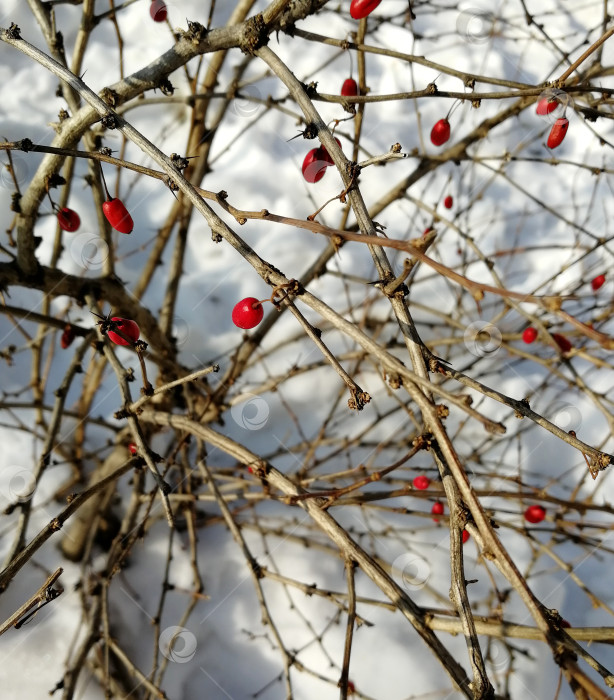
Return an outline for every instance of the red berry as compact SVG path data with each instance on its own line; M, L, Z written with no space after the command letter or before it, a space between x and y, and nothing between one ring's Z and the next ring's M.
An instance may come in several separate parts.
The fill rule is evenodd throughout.
M444 505L440 501L436 501L432 506L431 510L431 514L436 515L442 515L444 512ZM434 522L439 522L439 518L435 517L434 519L433 517Z
M444 207L448 209L451 209L453 205L453 197L449 195L445 197L444 202Z
M422 236L423 238L427 236L429 233L434 232L435 232L435 229L432 227L427 227L423 232Z
M237 303L233 309L232 314L232 320L235 325L242 329L251 329L258 325L261 321L264 315L264 311L262 305L259 300L253 297L248 297Z
M132 455L136 455L138 451L136 444L131 442L130 444L129 442L128 448L129 450Z
M80 217L75 211L69 208L62 208L57 213L57 217L58 223L61 229L68 232L74 232L80 227Z
M468 531L464 530L463 529L462 536L462 542L463 544L467 542L468 541L470 537L470 533Z
M435 146L440 146L447 142L450 137L450 122L446 119L441 119L433 126L430 137L432 142Z
M546 516L546 512L544 508L540 505L530 505L526 510L524 514L524 518L530 523L535 524L540 522L544 520Z
M166 20L168 12L167 11L167 6L163 0L152 0L149 11L152 18L156 22L163 22Z
M569 121L563 117L562 118L558 118L552 127L547 142L548 148L553 149L560 145L566 135L569 124Z
M541 116L547 115L554 111L558 107L559 103L556 99L550 101L546 96L538 101L536 108L536 113Z
M524 330L522 335L522 339L526 344L530 344L534 342L538 335L538 331L533 327L529 327Z
M419 475L414 478L413 483L414 488L420 490L424 490L428 488L431 482L429 478L423 475Z
M606 280L605 275L601 274L597 276L591 281L592 290L596 291L601 287L602 287Z
M132 232L134 225L133 221L123 202L117 198L111 198L102 204L103 213L112 228L122 233L128 234Z
M563 619L562 621L561 619L560 627L563 628L571 628L571 624L565 619Z
M75 332L73 328L70 324L67 324L64 329L60 339L60 344L63 349L67 349L71 345L74 340L75 336Z
M347 78L343 83L341 90L341 96L358 96L359 92L358 86L356 82L353 78Z
M358 20L366 17L380 4L381 0L352 0L350 8L350 14L352 18Z
M325 156L325 161L327 166L333 166L334 162L332 158L328 152L325 146L322 145L321 148ZM336 136L335 139L340 149L341 147L341 143L340 141Z
M318 182L324 175L329 164L330 155L321 148L316 148L309 151L305 157L302 167L302 172L306 181L312 183Z
M557 333L552 333L552 337L559 347L563 353L569 352L573 347L570 341L566 337L561 335Z
M139 338L140 334L140 330L138 324L131 320L118 317L114 317L110 320L114 322L113 326L115 330L109 330L107 333L108 338L114 343L118 345L125 346L133 345Z

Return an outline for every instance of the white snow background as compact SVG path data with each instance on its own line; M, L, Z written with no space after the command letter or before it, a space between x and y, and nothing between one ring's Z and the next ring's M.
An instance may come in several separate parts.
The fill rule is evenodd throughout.
M390 238L417 238L433 219L410 198L435 208L446 192L455 193L454 211L438 210L489 251L539 242L548 253L514 257L498 269L507 287L520 292L569 293L610 264L603 249L583 258L572 250L575 232L537 206L530 196L542 199L598 236L611 237L612 196L605 177L596 184L589 171L520 160L506 171L513 183L484 168L447 165L421 181L377 219ZM202 529L199 548L207 596L187 621L180 622L188 594L170 592L161 627L183 626L184 647L174 651L162 684L168 698L243 699L253 697L269 700L285 697L281 654L270 644L244 558L222 523ZM314 186L303 181L301 163L312 143L293 137L301 127L293 116L238 98L215 137L211 171L201 185L211 191L227 190L232 205L304 218L340 190L341 180L333 168ZM459 5L440 3L438 12L416 6L415 42L408 30L383 24L368 42L421 56L456 69L539 85L563 71L556 52L522 21L521 3L471 1ZM229 319L232 306L244 296L267 297L270 289L229 246L212 244L209 228L197 214L191 226L175 324L183 363L195 369L229 359L242 336ZM358 610L372 625L356 629L349 676L363 697L389 700L461 697L405 618L382 607L359 605ZM81 633L80 567L62 561L64 593L25 626L0 636L0 698L45 698L63 676L66 656ZM406 584L419 605L446 604L449 586L448 530L429 521L331 511L345 527L374 535L371 543L385 561L425 567L425 585ZM153 656L151 624L158 602L168 546L168 529L162 517L113 583L110 595L116 636L138 667L147 672ZM57 79L13 48L0 43L0 138L50 144L62 99L55 96ZM328 601L262 581L278 628L300 663L337 682L343 655L345 615L330 629L336 609ZM360 158L384 153L397 141L405 152L435 152L428 138L432 124L446 114L453 100L387 101L366 106ZM272 552L265 551L258 532L244 533L258 560L309 585L345 591L343 560L295 545L290 535L300 533L307 516L297 508L289 516L272 503L267 516L283 528ZM174 197L161 183L123 172L121 193L136 223L133 236L118 238L118 276L129 285L135 280ZM277 393L238 406L225 422L223 432L272 458L276 467L291 474L299 465L278 446L297 442L296 428ZM577 454L548 433L534 431L523 437L522 458L491 450L490 458L500 458L501 476L516 473L521 458L524 477L554 493L567 493L585 468ZM223 218L264 257L290 277L300 277L327 242L307 231L251 220L241 227L224 214ZM301 81L316 80L321 93L337 94L351 67L347 52L281 34L269 43ZM610 614L593 606L568 575L547 558L528 581L539 598L577 626L610 626ZM496 171L505 152L548 159L545 143L550 126L529 109L491 132L475 149ZM125 76L143 67L173 42L167 27L150 21L147 0L137 0L120 13ZM463 91L462 80L424 67L369 54L367 82L374 94L419 90L435 80L440 90ZM566 397L563 386L533 398L531 405L581 432L584 441L612 452L607 422L586 397ZM554 698L559 678L547 645L516 639L518 653L509 686L511 698ZM283 398L301 418L302 432L312 436L339 390L336 374L325 368L285 383ZM134 126L166 152L184 153L190 114L183 104L137 104L124 113ZM97 275L101 267L92 244L97 219L84 181L76 176L69 205L81 214L81 231L67 240L60 268L71 274ZM539 2L539 16L575 59L587 30L599 25L603 3L548 2ZM0 418L0 495L6 508L17 477L26 480L41 444L6 416ZM569 109L570 128L558 157L599 167L612 162L596 134L612 140L612 125L604 120L589 125ZM120 79L113 26L105 21L95 29L83 65L85 82L96 92ZM543 365L523 363L501 350L492 354L492 372L480 379L520 399L548 375ZM52 538L0 597L0 619L5 620L61 561ZM457 297L430 269L422 267L412 298L415 321L432 323L431 310L454 311ZM594 594L611 606L614 602L608 561L570 544L566 554ZM51 497L71 473L66 465L49 468L36 493L28 540L64 507ZM415 169L416 157L363 171L360 190L369 206ZM500 536L522 572L532 555L523 538L520 511L509 512L509 502L491 497L483 504L500 509ZM348 14L349 0L343 0L316 15L299 28L343 39L356 27ZM266 370L277 376L320 357L311 344L290 342L266 358ZM25 1L3 0L0 26L18 23L24 38L44 50L48 49ZM341 313L364 297L364 286L344 287L337 277L326 276L311 287ZM367 247L347 245L329 266L367 280L377 279ZM463 103L452 115L452 140L459 139L502 104L484 101L478 111ZM339 690L311 674L292 671L296 700L338 697ZM20 391L30 378L29 354L16 353L12 368L0 363L3 395ZM173 541L172 584L190 591L192 583L186 532ZM264 98L286 96L285 87L255 60L247 73L254 81L247 93ZM194 0L167 2L172 26L186 27L186 18L206 23L210 3ZM465 547L467 577L480 579L468 591L480 601L491 587L472 540ZM82 8L56 3L57 24L70 57ZM113 374L108 374L94 412L112 424L120 399ZM461 21L480 10L499 18L494 26L515 28L490 37ZM375 369L365 365L356 379L373 397L373 407L386 404ZM37 222L42 263L51 256L56 219L50 215ZM437 256L455 266L459 240L443 222ZM265 353L283 338L296 338L299 328L286 313L261 349ZM40 161L40 155L15 152L14 162L23 189ZM575 368L606 395L613 378L577 358ZM607 502L612 480L608 471L582 487L595 490L594 503ZM23 345L23 336L0 314L0 346ZM533 621L515 595L505 605L505 617L524 625ZM508 652L495 640L487 669L495 676L506 667ZM452 653L469 670L464 638L439 634ZM89 700L104 698L99 685L84 672L77 697ZM465 326L490 320L488 297L481 313L469 304L461 316ZM476 407L497 421L510 413L502 405L480 399ZM326 122L348 116L338 104L314 103ZM7 303L38 306L38 293L14 289ZM164 286L151 284L143 303L155 313L162 301ZM8 226L12 182L3 172L0 202ZM522 331L524 320L512 311L499 327L502 334ZM367 420L360 413L349 417L338 430L357 435ZM382 599L382 593L358 572L358 595ZM222 27L235 4L218 0L213 25ZM341 206L334 202L317 219L334 227L340 219ZM345 154L352 150L353 121L337 129ZM89 449L105 449L110 430L90 431ZM604 665L614 667L614 654L606 644L590 647ZM2 553L8 552L15 521L2 517ZM407 11L406 0L384 0L378 14ZM387 436L399 429L399 414L378 424L378 434ZM169 76L177 96L188 94L183 70ZM60 382L69 360L56 350L52 374ZM222 91L242 54L237 50L219 78ZM156 167L130 142L124 158ZM377 533L392 523L404 536L378 540ZM456 447L469 451L476 431L461 433ZM369 457L358 453L338 458L348 469ZM464 273L491 284L480 263ZM456 366L471 375L471 347ZM117 150L121 137L106 131L105 145ZM329 345L341 353L350 346L336 335ZM327 657L313 639L324 632ZM256 383L266 376L257 366L249 377ZM68 300L55 299L53 311L60 314ZM439 329L430 326L425 340L436 340ZM558 698L574 697L564 682ZM298 107L288 100L282 106L298 116ZM605 44L603 64L612 56L611 44ZM389 252L400 270L403 256ZM307 308L305 316L317 324L317 316ZM407 497L388 504L407 506ZM612 295L611 278L602 293ZM22 412L26 426L34 413ZM612 335L611 322L599 327ZM99 0L97 12L109 7Z

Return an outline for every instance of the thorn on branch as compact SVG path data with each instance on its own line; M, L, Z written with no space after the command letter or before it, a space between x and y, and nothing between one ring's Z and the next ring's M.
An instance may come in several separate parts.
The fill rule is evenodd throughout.
M240 45L241 50L248 55L252 55L260 48L268 44L269 39L266 25L263 18L262 13L259 13L246 21L244 33Z
M186 32L184 36L194 44L198 44L207 36L208 30L202 24L193 21L187 20L188 30L187 34Z
M110 130L113 130L117 128L119 123L117 117L112 113L108 113L102 117L100 121L103 127Z
M12 21L7 33L8 37L13 40L17 40L21 39L21 31L19 26Z

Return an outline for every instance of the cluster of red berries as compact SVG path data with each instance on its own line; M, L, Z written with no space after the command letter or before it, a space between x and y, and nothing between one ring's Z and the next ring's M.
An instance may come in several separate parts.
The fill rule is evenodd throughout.
M561 144L565 137L568 129L569 123L568 119L564 116L557 118L552 127L547 140L547 145L550 149L554 149ZM556 98L542 97L538 102L536 108L536 113L540 116L548 116L558 108L561 104Z
M131 233L134 227L133 221L123 202L119 198L109 198L102 205L104 215L111 227L120 232L127 234ZM72 209L66 207L58 210L56 214L59 227L63 230L69 232L76 232L81 224L79 215Z
M569 352L573 347L570 341L563 335L556 333L552 333L552 337L560 348L562 352ZM538 330L529 325L522 333L522 339L527 345L532 343L538 338ZM606 280L605 274L599 274L591 282L591 288L596 292L605 284Z
M570 341L563 335L556 333L551 333L552 337L563 353L569 352L573 347ZM533 327L528 327L523 331L522 338L526 344L530 344L534 342L538 335L538 331Z
M352 0L350 8L350 14L352 18L358 20L366 17L380 4L381 0Z

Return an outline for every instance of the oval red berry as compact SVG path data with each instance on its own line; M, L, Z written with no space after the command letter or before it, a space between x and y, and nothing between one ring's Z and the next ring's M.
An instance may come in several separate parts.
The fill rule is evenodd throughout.
M547 142L548 148L553 149L559 146L564 139L568 130L569 122L566 118L562 117L562 118L557 119L551 129Z
M248 297L237 303L233 309L232 314L232 320L235 325L242 329L249 329L253 328L259 324L263 318L264 312L262 305L259 300L253 297Z
M441 119L433 126L430 137L432 142L435 146L440 146L449 140L451 131L449 121L446 119Z
M329 164L330 154L321 148L316 148L309 151L305 157L302 167L302 172L306 181L312 183L318 182L324 175Z
M350 14L352 18L358 20L366 17L380 4L381 0L352 0L350 7Z
M152 19L156 22L165 22L168 13L166 3L162 0L152 0L149 11Z
M80 217L74 210L67 208L62 208L57 213L58 224L62 230L69 232L74 232L80 227Z
M71 325L67 324L65 327L61 336L60 343L62 349L67 349L71 345L74 340L75 336L75 331Z
M118 317L114 317L110 319L114 322L113 327L116 330L109 330L107 333L108 338L114 343L118 345L125 346L133 345L140 338L140 330L138 324L131 320Z
M123 202L117 198L113 198L104 202L102 207L105 217L113 229L125 234L131 233L134 227L133 221Z
M526 344L530 344L534 342L538 335L538 331L533 327L529 327L524 330L522 335L522 339Z
M414 488L420 490L424 490L428 488L431 482L429 478L423 475L419 475L414 478L413 483Z
M544 508L540 505L530 505L526 510L524 514L524 518L530 523L535 524L543 521L546 516L546 512Z
M130 452L132 455L136 455L138 451L138 449L135 443L129 443L128 448Z
M563 353L569 352L573 347L570 341L564 336L557 333L552 333L552 337L559 347Z
M448 209L451 209L453 205L453 197L449 195L445 197L444 202L444 207Z
M431 514L436 515L434 516L443 515L444 511L444 506L442 502L436 501L432 506L431 510ZM432 519L436 522L439 522L439 518L436 517Z
M341 90L341 96L357 96L359 93L358 86L356 82L353 78L349 78L344 81Z
M546 96L538 101L536 108L536 113L541 116L547 115L556 110L559 105L558 101L555 99L550 101Z
M468 541L470 537L470 533L468 531L464 530L463 529L462 536L462 542L463 544L467 542Z
M605 275L601 274L597 276L591 281L591 286L594 291L596 291L602 287L606 280Z

